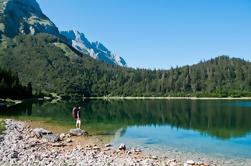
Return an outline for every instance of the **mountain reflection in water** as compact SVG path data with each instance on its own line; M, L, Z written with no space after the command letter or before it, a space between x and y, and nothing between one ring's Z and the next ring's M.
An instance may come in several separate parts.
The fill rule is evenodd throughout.
M73 121L71 115L71 110L74 105L78 105L82 106L81 115L82 120L87 127L92 128L97 128L99 134L108 134L114 133L119 129L124 128L125 130L128 126L163 125L168 125L174 128L190 129L198 131L201 133L216 137L222 139L229 139L233 137L238 137L243 136L251 131L251 123L250 119L251 115L251 109L250 102L246 101L234 101L212 100L113 100L109 101L105 100L88 100L81 103L56 103L56 104L45 102L30 102L24 103L11 107L4 111L0 112L1 116L28 119L42 119L60 124L69 125L73 125Z

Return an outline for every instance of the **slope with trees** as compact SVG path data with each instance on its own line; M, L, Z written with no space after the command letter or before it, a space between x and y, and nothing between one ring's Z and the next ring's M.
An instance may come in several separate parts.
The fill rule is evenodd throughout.
M39 34L35 35L21 35L17 36L13 39L4 38L1 42L0 49L0 65L6 69L10 69L18 73L23 84L32 83L35 92L41 91L46 93L55 92L63 96L71 96L75 95L80 96L202 96L223 97L232 96L236 97L241 96L251 96L251 63L241 59L222 56L190 66L172 68L169 70L154 70L126 68L114 65L106 64L95 60L86 55L81 54L77 52L69 45L57 37L47 34Z
M17 74L13 74L10 70L5 70L0 68L0 98L5 98L18 99L31 98L32 96L32 85L30 81L27 85L28 86L23 86L20 82Z

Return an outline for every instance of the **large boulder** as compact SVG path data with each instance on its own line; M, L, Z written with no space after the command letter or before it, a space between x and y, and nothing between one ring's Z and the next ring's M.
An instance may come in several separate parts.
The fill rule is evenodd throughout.
M43 135L43 139L44 138L49 142L55 143L56 142L60 141L60 136L57 134L50 134L46 135Z
M73 136L83 136L89 134L87 132L78 128L74 129L72 129L68 132Z
M36 128L32 130L34 131L33 132L37 138L42 138L44 134L45 135L52 134L52 132L44 129L42 128Z

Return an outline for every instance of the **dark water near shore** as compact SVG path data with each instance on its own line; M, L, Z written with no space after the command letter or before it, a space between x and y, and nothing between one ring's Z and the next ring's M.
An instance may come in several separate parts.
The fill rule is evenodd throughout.
M161 151L165 152L171 149L175 149L183 151L188 151L207 154L215 154L223 156L232 157L251 158L251 101L214 100L113 100L109 101L99 100L89 100L76 104L82 106L81 117L83 124L83 128L92 134L103 135L108 135L112 136L111 142L118 144L123 142L130 146L137 146L149 149ZM0 111L0 117L9 117L23 120L42 121L49 124L69 129L74 127L74 122L71 116L71 108L77 103L56 103L56 104L45 102L31 102L17 105L12 107L5 111Z

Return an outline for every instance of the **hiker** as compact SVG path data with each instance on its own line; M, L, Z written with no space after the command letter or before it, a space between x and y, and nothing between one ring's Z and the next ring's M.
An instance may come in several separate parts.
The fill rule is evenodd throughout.
M79 130L81 126L80 111L81 107L74 107L72 111L72 115L73 117L76 121L76 128L79 128Z

